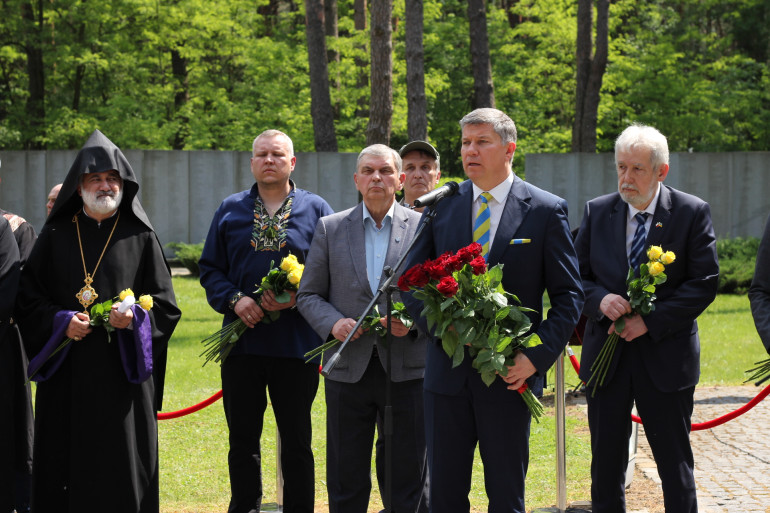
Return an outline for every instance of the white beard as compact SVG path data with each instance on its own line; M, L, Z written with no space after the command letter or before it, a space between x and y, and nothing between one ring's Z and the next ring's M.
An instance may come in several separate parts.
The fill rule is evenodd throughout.
M102 192L91 193L91 192L83 190L81 192L83 202L88 209L95 214L100 215L110 214L116 210L121 202L123 193L122 188L115 196Z

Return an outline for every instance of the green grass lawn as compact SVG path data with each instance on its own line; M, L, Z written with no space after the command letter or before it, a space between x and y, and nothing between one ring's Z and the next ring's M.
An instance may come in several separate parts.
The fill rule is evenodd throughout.
M227 462L227 429L221 402L185 417L159 422L161 509L164 513L177 512L209 513L225 511L229 498ZM219 367L211 364L202 369L200 340L221 327L221 317L207 306L204 292L195 278L175 277L174 285L183 317L170 343L164 405L164 411L173 411L201 401L220 389ZM722 295L699 319L702 350L702 385L738 385L745 379L743 371L767 356L754 329L747 297ZM527 480L527 509L552 506L556 501L554 412L552 391L545 394L546 414L541 423L532 425L530 469ZM582 414L575 412L567 417L567 500L589 499L589 475L590 451L587 424ZM325 410L322 381L314 406L314 451L316 459L316 499L318 511L326 511L325 464ZM262 441L265 502L275 502L276 478L276 436L272 411L268 409ZM474 511L487 511L481 462L477 454L475 462L473 486L470 499ZM568 387L574 387L579 381L567 363L565 378ZM380 505L375 482L370 511L379 511Z

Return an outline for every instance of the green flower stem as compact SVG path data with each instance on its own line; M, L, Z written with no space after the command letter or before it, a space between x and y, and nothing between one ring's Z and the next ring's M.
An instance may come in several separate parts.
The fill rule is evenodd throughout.
M753 373L744 383L756 380L759 380L754 384L758 386L770 379L770 358L766 359L756 363L757 366L745 372L749 373Z
M239 318L208 337L201 342L206 348L199 356L204 356L205 360L203 366L212 361L217 362L221 364L227 357L237 341L245 331L247 327L243 321Z
M24 386L30 383L33 377L42 369L45 364L66 346L73 341L73 338L67 338L53 351L43 364L30 375L28 377L24 384Z

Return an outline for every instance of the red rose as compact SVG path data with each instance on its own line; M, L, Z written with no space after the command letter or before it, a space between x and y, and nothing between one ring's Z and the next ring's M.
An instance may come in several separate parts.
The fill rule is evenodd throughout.
M474 258L482 255L483 250L482 245L477 242L475 242L466 247L471 254L472 254L472 258Z
M474 275L479 275L484 274L487 270L487 263L482 256L478 256L472 260L469 264L471 266Z
M453 297L457 292L459 288L459 284L457 282L454 278L450 276L446 276L440 280L440 281L437 285L437 289L440 293L446 297Z
M527 383L525 382L517 391L521 394L525 393L527 390L529 388Z
M451 272L458 271L463 268L466 262L462 258L458 255L454 255L447 258L445 262L445 267Z
M448 276L451 272L451 271L447 269L443 260L446 257L444 255L434 260L426 261L423 265L424 270L428 273L431 279L440 280L443 278Z
M456 256L461 259L463 263L470 263L473 259L481 254L481 245L477 243L472 243L471 245L464 247L457 251Z
M424 269L422 265L418 264L406 271L398 280L398 285L401 290L406 292L410 290L410 286L418 288L424 287L430 281L430 276L426 270Z

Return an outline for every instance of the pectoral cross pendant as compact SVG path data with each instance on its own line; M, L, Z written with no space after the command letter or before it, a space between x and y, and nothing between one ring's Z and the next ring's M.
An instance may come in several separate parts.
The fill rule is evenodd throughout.
M85 284L76 295L77 300L84 308L87 312L89 306L95 301L98 295L94 289L91 285L93 281L90 274L86 274L86 276L84 280Z

